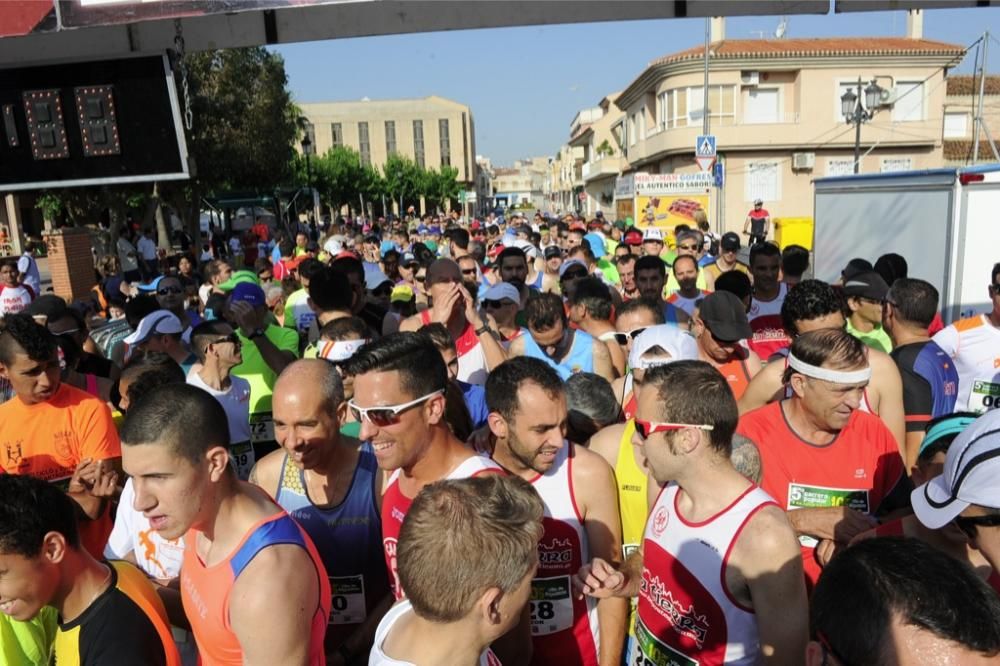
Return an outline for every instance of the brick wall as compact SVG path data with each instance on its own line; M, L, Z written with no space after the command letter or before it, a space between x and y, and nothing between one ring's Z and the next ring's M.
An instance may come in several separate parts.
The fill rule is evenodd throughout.
M49 265L54 293L69 302L81 298L88 297L92 286L96 285L90 234L85 228L65 228L43 233L43 237L46 244Z

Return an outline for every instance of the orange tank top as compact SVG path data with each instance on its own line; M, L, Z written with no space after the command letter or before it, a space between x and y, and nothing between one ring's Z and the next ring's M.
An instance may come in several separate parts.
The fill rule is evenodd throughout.
M225 560L207 567L196 553L196 531L190 530L185 538L185 549L181 575L181 588L184 611L189 620L198 647L201 666L241 666L243 662L242 648L230 623L229 597L237 577L260 551L269 546L294 544L302 547L309 553L320 582L319 603L312 616L310 644L310 664L314 666L325 664L324 638L330 612L331 596L328 576L313 543L302 529L286 512L282 510L256 523L246 534L238 547Z
M720 373L725 377L736 399L739 400L747 389L751 379L746 363L745 359L734 359L717 368Z

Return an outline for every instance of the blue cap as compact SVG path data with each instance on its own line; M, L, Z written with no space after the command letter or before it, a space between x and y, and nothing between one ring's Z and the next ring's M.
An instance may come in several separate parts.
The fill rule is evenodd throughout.
M256 308L266 304L265 295L261 287L252 283L244 282L236 285L231 292L231 300L235 302L243 301Z
M146 284L140 284L137 289L142 292L153 292L157 291L159 283L166 276L160 275L150 282Z
M942 419L936 423L927 430L918 450L918 458L931 446L944 437L951 435L956 436L962 432L971 424L976 420L976 416L964 414L955 414Z

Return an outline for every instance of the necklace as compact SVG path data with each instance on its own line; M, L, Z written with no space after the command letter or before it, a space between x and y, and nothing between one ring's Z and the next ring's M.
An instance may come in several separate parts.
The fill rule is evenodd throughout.
M107 567L108 570L106 575L98 587L98 589L92 596L84 608L84 611L92 605L96 601L98 597L106 591L106 586L110 583L112 576L112 570L110 565L101 564L102 567Z

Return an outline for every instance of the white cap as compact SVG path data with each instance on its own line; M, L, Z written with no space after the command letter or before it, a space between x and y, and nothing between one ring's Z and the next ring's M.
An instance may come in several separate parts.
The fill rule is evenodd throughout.
M166 335L171 334L181 334L184 330L180 319L170 311L161 309L153 312L142 319L137 329L124 339L125 343L132 346L142 343L154 334Z
M647 328L634 339L628 360L629 366L633 369L646 369L678 360L696 360L698 356L698 350L696 341L691 335L672 324L664 324ZM666 360L641 358L653 347L660 347L671 357Z
M504 282L500 282L488 288L480 300L498 301L507 299L519 304L520 302L520 294L516 287L509 283Z
M538 255L538 250L531 242L523 239L516 239L511 245L522 250L528 258L535 259Z
M335 256L343 251L345 238L341 235L333 235L325 241L323 248L330 255Z
M657 227L649 227L645 229L643 236L643 242L652 241L663 242L662 230Z
M1000 410L992 410L977 419L955 438L949 448L942 473L930 481L915 489L910 496L914 512L921 523L929 529L938 529L948 524L970 505L976 505L988 508L1000 508Z

